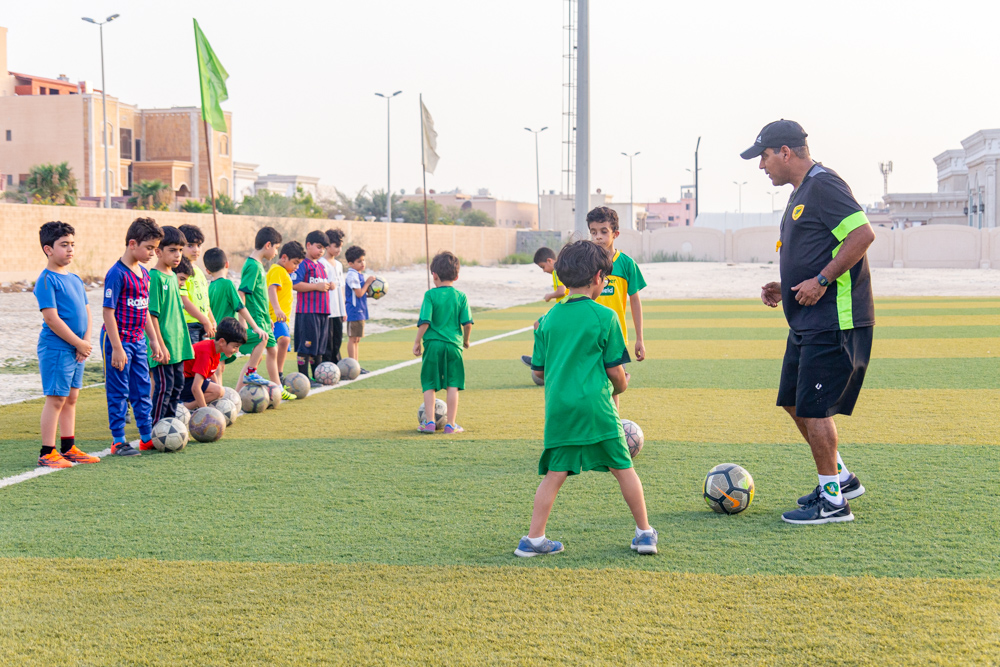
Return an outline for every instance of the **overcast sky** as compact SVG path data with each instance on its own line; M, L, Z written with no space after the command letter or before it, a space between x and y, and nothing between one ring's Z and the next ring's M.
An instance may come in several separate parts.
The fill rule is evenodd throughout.
M260 164L260 173L308 174L353 195L361 186L386 187L386 103L373 93L403 91L392 103L392 186L411 192L421 184L418 93L435 117L441 160L427 186L440 190L489 188L499 197L533 202L535 189L534 142L523 127L550 127L541 136L541 188L560 190L561 102L564 0L378 0L317 2L57 1L5 2L0 24L7 27L10 70L100 83L98 28L79 19L120 13L122 17L104 29L108 92L143 108L200 104L191 18L195 16L230 75L227 109L234 113L234 158ZM735 211L738 181L743 183L743 211L769 211L773 189L755 163L738 158L766 122L782 117L798 120L809 133L813 156L841 173L864 204L882 197L881 160L894 161L890 192L936 191L935 156L979 129L1000 127L1000 90L993 83L998 58L990 29L1000 22L998 3L846 0L839 2L669 2L665 0L591 0L592 186L628 202L628 160L619 153L641 151L634 163L635 201L675 200L690 176L696 139L701 135L702 211ZM775 199L779 209L787 197L788 186Z

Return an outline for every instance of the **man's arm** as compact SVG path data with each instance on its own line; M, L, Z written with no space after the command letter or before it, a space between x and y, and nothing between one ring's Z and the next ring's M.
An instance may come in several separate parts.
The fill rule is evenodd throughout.
M640 296L638 292L629 296L630 308L636 334L635 348L636 360L640 362L644 360L646 355L645 352L643 330L643 316Z
M89 341L89 306L87 307L88 317L88 330L84 338L79 338L59 316L56 308L46 308L41 310L44 321L55 334L75 348L76 352L77 361L81 361L89 357L92 349L92 345Z
M782 299L780 282L769 282L761 287L761 299L764 304L770 307L774 308L778 306Z
M429 327L429 323L425 323L418 326L417 333L415 341L413 348L413 352L415 356L420 356L422 353L421 345L423 337Z
M865 224L850 232L844 239L838 253L826 266L821 273L829 282L833 282L861 260L876 237L870 224ZM827 288L820 285L817 277L813 277L791 288L796 294L796 301L803 306L811 306L818 302L825 293Z

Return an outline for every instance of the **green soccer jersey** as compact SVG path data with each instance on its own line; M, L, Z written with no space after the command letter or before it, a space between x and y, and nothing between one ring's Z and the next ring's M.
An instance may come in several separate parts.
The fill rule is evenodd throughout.
M245 306L256 324L266 331L270 329L269 303L267 293L266 275L262 264L252 257L248 257L242 268L239 290L245 294Z
M424 341L440 341L462 347L464 342L463 325L473 323L467 297L464 293L451 286L443 286L426 291L423 300L417 325L429 324L429 326L423 337Z
M168 364L174 364L193 359L193 350L185 321L177 277L174 273L166 274L154 269L150 271L149 296L149 314L157 318L160 332L170 357ZM154 367L160 364L152 358L150 349L149 366Z
M233 317L239 319L238 311L245 307L239 296L236 288L232 281L227 278L217 278L208 285L208 293L212 311L218 323L226 317Z
M193 265L193 272L187 279L184 286L180 290L181 296L186 296L201 313L206 314L210 312L210 301L208 293L208 282L204 273L197 265ZM185 323L198 323L198 319L194 317L185 311Z
M570 445L588 445L619 437L621 428L617 409L612 399L613 387L605 370L630 361L616 312L584 296L573 295L549 311L541 320L535 332L532 365L533 370L544 370L545 402L544 445L546 449Z

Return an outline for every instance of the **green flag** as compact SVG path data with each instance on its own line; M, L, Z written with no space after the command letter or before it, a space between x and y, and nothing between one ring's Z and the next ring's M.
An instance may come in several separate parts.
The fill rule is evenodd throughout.
M203 118L216 130L222 132L229 132L220 103L228 99L228 95L225 82L229 75L215 54L195 18L194 26L200 81L201 98Z

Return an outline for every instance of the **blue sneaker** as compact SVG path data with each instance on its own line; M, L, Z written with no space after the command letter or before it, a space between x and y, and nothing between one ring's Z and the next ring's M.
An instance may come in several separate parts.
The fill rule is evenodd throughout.
M657 554L658 533L655 529L650 533L645 533L641 536L634 537L631 543L631 549L636 551L640 554Z
M546 539L543 544L537 547L533 545L528 537L524 535L521 539L517 548L514 553L520 557L531 557L539 555L547 555L562 552L564 548L561 542Z
M256 372L246 373L243 378L244 383L262 386L268 386L269 382Z

